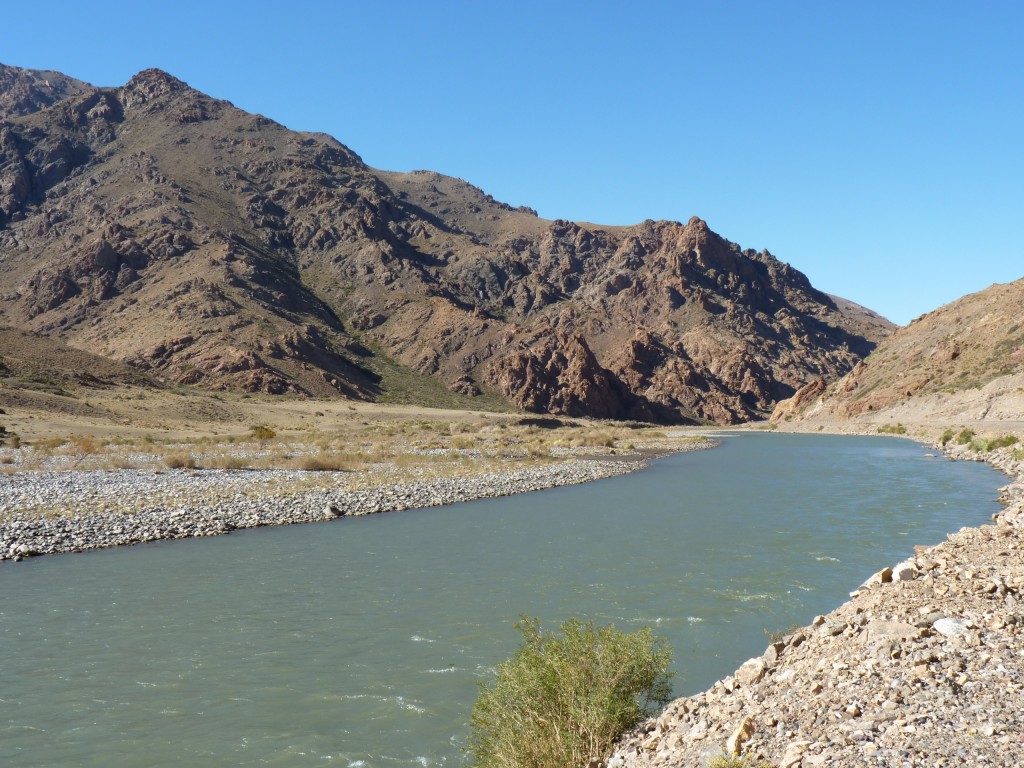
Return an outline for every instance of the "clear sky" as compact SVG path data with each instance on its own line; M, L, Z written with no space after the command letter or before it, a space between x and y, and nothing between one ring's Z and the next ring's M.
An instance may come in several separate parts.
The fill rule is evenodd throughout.
M615 224L700 216L722 235L746 247L765 248L806 273L817 287L868 306L900 324L988 284L1024 278L1024 2L727 2L442 2L391 0L384 2L220 2L63 2L7 4L0 33L0 63L58 71L98 85L121 85L142 68L161 67L198 89L296 129L329 132L376 167L392 170L429 169L464 178L509 204L534 206L542 216Z

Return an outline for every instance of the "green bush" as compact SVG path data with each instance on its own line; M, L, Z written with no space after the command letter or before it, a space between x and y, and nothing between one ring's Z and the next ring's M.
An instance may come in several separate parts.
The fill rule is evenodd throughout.
M942 434L940 438L940 442L943 447L955 436L955 431L951 428L945 430Z
M524 638L513 657L499 666L493 686L482 685L471 715L472 731L468 745L472 765L482 768L569 768L587 765L591 758L603 757L620 735L646 718L655 706L664 705L671 697L671 650L664 639L654 637L649 628L630 633L617 632L612 624L602 628L573 619L561 624L561 635L541 631L539 620L522 616L516 627Z
M972 441L969 447L972 451L979 452L988 452L994 449L1013 445L1018 442L1018 437L1011 435L1007 435L996 438L979 438Z
M883 434L888 434L901 435L906 434L907 431L905 426L900 423L893 425L882 425L877 428L878 433Z
M975 435L974 431L969 429L963 429L957 436L956 440L957 444L966 445L972 441Z

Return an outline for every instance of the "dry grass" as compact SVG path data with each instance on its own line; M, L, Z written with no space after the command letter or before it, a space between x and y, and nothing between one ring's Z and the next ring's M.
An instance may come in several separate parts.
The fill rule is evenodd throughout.
M163 462L166 467L172 469L195 469L198 465L196 459L192 454L183 452L177 452L165 456Z
M238 470L249 469L253 467L252 462L245 457L231 454L227 454L212 457L204 461L205 466L212 469Z
M443 418L375 418L357 414L343 421L335 414L333 419L317 418L312 424L274 412L273 425L262 430L236 424L218 433L185 434L180 430L90 434L74 430L63 435L41 434L18 450L0 454L0 462L20 470L177 469L230 470L294 469L310 472L404 472L419 477L470 475L520 463L556 463L575 455L611 455L641 447L671 447L681 441L657 430L638 429L607 422L569 422L552 427L506 415L463 414L461 420L449 413ZM262 427L268 423L255 417L241 422Z
M294 459L295 467L303 471L320 472L348 472L357 471L365 466L365 459L359 455L347 454L339 454L320 453L312 455L302 456Z

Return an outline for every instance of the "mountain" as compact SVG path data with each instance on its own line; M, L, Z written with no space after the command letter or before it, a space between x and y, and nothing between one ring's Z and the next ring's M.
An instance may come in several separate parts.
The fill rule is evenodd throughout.
M0 65L0 117L5 118L31 114L47 107L65 98L83 93L92 89L90 85L54 71L38 71Z
M828 386L824 381L811 382L792 399L779 405L772 419L825 419L951 423L967 421L1024 420L1024 279L1008 284L998 284L950 303L896 330L865 360L857 364L844 378Z
M396 173L371 169L355 153L328 135L296 132L203 94L159 69L142 71L121 88L95 88L59 75L0 67L0 83L14 83L20 95L0 98L0 324L54 337L171 382L223 389L367 399L389 396L410 382L429 382L472 404L481 393L536 412L677 422L703 420L727 423L765 416L777 402L818 377L833 380L852 368L892 328L883 319L815 290L804 275L768 253L742 249L711 231L705 222L646 221L630 228L545 220L528 208L511 208L466 182L430 172Z

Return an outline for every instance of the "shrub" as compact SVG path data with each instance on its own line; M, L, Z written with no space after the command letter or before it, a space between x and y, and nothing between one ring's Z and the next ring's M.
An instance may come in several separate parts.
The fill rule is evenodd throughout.
M76 434L69 437L67 444L67 451L69 455L76 457L79 461L87 455L93 455L99 453L102 446L95 438Z
M901 435L906 434L906 427L900 423L893 425L882 425L877 428L877 432L881 434L888 434Z
M975 435L974 431L965 428L957 435L956 442L960 445L967 445L972 441Z
M1018 443L1018 438L1014 435L1006 435L989 440L989 450L1004 447L1008 447Z
M210 459L206 464L211 468L229 470L236 470L249 469L251 466L251 461L244 457L231 454L225 454Z
M482 685L471 715L471 733L468 746L473 765L488 768L568 768L587 765L590 759L605 755L618 737L649 715L652 707L666 703L671 698L670 677L671 650L663 639L656 639L648 628L632 633L619 632L611 625L601 628L573 619L561 624L561 635L542 632L539 620L523 617L516 625L524 639L513 657L499 666L493 686Z
M1018 442L1018 437L1011 435L1007 435L996 438L978 438L973 440L970 445L970 450L977 452L988 452L994 449L1013 445Z
M275 438L277 434L273 429L265 425L253 425L250 430L252 437L261 441L266 441Z
M953 429L950 428L945 430L942 434L940 438L940 442L942 446L945 446L949 441L953 439L955 432Z

